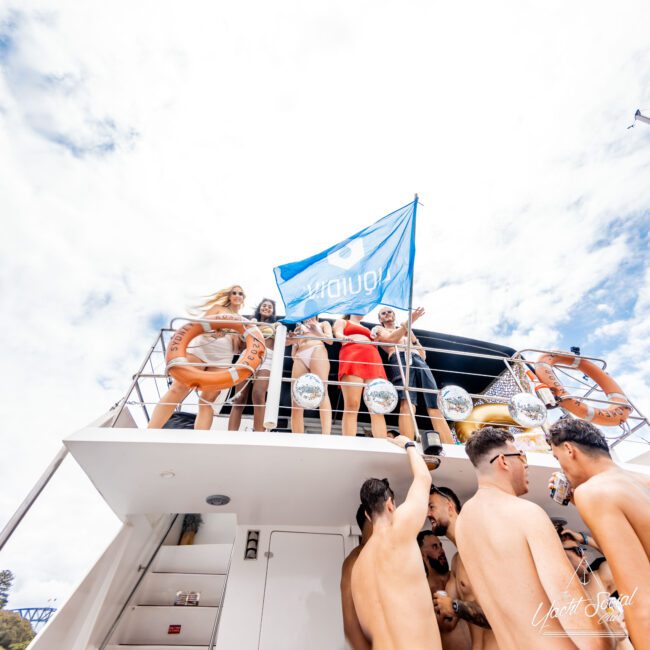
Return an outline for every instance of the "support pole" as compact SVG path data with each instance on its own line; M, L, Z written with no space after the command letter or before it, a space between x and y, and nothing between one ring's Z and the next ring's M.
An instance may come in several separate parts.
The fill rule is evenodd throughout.
M282 324L278 324L276 328L275 335L274 352L271 367L267 397L264 416L264 426L267 431L277 428L278 421L279 405L281 394L282 378L287 330L286 326Z
M419 434L419 430L416 417L415 410L412 404L409 392L406 388L407 385L405 380L405 376L404 369L402 366L400 355L400 350L396 348L396 357L403 383L404 387L404 392L413 424L414 430L414 439L418 440ZM416 397L417 400L417 394Z
M404 382L404 388L414 427L414 437L417 439L419 432L415 413L410 400L409 388L410 382L411 349L412 327L413 292L414 280L414 254L413 259L409 260L410 279L409 298L407 325L407 345L405 355L405 360L406 368L403 374ZM413 204L413 242L415 242L416 228L416 217L419 198L415 193ZM401 361L399 358L399 349L396 349L397 357L401 369Z

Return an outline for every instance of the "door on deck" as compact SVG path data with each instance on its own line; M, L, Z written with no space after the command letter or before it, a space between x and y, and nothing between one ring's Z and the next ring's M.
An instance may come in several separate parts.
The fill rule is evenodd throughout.
M259 650L345 650L340 594L341 566L345 557L343 536L336 534L303 533L274 531L271 535L260 636Z

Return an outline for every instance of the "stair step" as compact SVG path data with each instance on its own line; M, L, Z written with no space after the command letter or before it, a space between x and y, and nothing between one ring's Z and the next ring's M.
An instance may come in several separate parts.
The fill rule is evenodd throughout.
M117 635L117 645L142 645L185 646L189 645L208 646L219 607L171 606L134 606L126 613ZM170 626L180 626L180 631L176 633L170 633Z
M200 544L202 545L162 546L159 550L151 568L151 572L180 573L221 574L226 574L233 544Z
M219 606L226 577L225 575L187 573L147 573L137 594L137 605L160 606L173 606L178 591L191 591L200 593L199 606Z
M208 646L206 645L171 645L167 644L163 645L142 645L122 644L120 645L110 645L106 646L106 650L171 650L196 650L207 650Z

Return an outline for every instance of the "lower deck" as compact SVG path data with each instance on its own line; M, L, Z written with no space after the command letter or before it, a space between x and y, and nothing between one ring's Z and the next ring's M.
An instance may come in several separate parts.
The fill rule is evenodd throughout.
M88 427L65 439L65 445L112 510L123 522L123 527L74 594L32 643L35 650L58 648L69 650L134 648L156 650L163 648L236 650L342 650L347 647L343 637L339 587L341 563L359 541L355 518L361 484L368 477L388 478L400 504L412 480L405 451L383 439L305 434L135 429L125 422L123 428ZM574 507L562 507L547 496L548 477L559 466L549 453L528 453L530 490L526 497L541 505L550 516L563 517L574 530L585 529ZM435 484L452 488L464 503L476 491L476 476L462 445L445 445L440 466L431 474ZM184 513L200 513L204 520L192 545L179 545ZM443 539L448 559L456 552L451 542ZM210 505L207 497L221 495L224 505ZM648 468L634 466L634 470L648 472ZM198 604L180 606L178 601Z

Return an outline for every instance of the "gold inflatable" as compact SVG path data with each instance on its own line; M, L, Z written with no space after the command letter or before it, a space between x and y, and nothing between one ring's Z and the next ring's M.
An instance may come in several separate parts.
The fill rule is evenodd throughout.
M455 423L456 434L463 445L467 442L474 432L488 425L509 427L514 426L521 428L510 415L506 404L483 404L475 407L467 419ZM521 448L532 451L544 451L549 450L544 438L544 431L539 428L524 428L521 433L516 436L517 440L521 442Z

